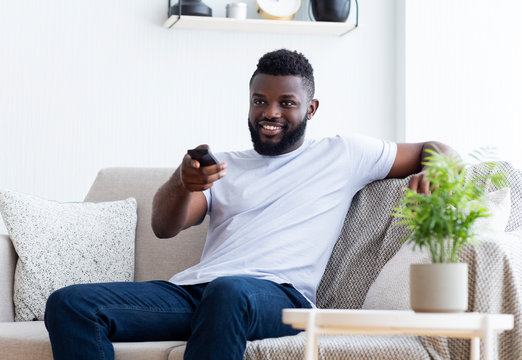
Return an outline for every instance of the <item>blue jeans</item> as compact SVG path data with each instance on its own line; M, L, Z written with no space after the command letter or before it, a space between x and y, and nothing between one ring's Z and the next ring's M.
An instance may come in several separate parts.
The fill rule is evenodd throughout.
M164 281L85 284L69 286L56 291L48 298L45 316L45 323L49 333L54 360L73 359L103 360L114 359L114 350L111 342L183 340L188 340L184 358L201 360L214 359L243 359L247 340L293 335L299 332L281 322L281 309L286 308L311 308L309 302L289 284L278 284L270 281L238 276L219 278L207 284L180 286Z

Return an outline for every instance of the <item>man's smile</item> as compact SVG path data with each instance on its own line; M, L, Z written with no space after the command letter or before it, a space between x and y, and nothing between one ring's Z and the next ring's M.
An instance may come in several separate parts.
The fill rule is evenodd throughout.
M284 125L277 123L272 122L261 121L258 125L259 128L262 135L270 137L275 136L283 132L284 128Z

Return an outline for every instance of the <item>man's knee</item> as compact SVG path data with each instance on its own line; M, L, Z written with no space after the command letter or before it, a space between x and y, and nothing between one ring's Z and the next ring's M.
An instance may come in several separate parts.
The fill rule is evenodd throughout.
M46 321L55 317L60 317L71 311L76 312L86 308L85 304L88 300L90 292L87 284L82 284L80 285L72 285L57 290L52 293L47 300L46 304L45 317Z
M235 294L240 294L245 292L249 292L256 287L252 282L261 281L256 279L243 276L223 276L225 277L220 277L210 282L204 292L214 292L226 295Z
M257 287L252 283L259 280L242 276L224 276L216 279L210 282L207 286L204 293L204 297L216 303L225 303L229 305L246 305L252 292Z

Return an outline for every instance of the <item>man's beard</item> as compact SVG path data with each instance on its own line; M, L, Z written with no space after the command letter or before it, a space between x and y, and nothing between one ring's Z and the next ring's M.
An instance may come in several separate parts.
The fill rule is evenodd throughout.
M262 155L274 156L283 154L284 153L298 142L304 135L306 127L307 121L307 117L306 115L301 123L295 130L291 131L287 131L283 128L284 133L282 138L279 142L275 143L267 142L262 142L260 137L259 130L253 127L249 118L248 124L254 148L256 152ZM265 119L267 121L271 120Z

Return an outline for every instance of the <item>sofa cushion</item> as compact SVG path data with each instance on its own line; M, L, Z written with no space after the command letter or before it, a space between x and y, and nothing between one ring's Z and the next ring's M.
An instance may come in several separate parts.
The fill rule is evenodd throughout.
M410 310L410 296L409 285L410 287L409 273L411 264L424 264L431 263L431 259L429 254L426 250L414 249L410 243L404 243L394 257L387 262L370 288L361 309L401 310Z
M106 201L134 197L138 202L138 221L136 231L136 238L135 281L160 280L168 280L175 274L199 262L205 241L208 224L208 218L201 224L187 229L178 234L174 239L158 239L154 234L151 227L152 199L159 187L169 179L175 169L168 168L106 168L99 172L84 201Z
M16 266L14 286L15 321L43 320L47 298L53 291L71 284L116 281L132 281L134 276L134 247L136 220L136 200L132 198L120 201L97 203L59 203L3 189L0 193L0 210L12 241L19 258Z
M3 360L52 360L52 352L48 334L42 321L32 321L30 322L6 322L0 323L0 347Z
M1 360L52 360L52 352L47 331L43 321L34 321L30 322L20 322L0 323L0 338ZM171 351L179 346L183 346L186 343L179 341L164 341L162 342L137 342L113 343L115 351L115 360L167 360Z

